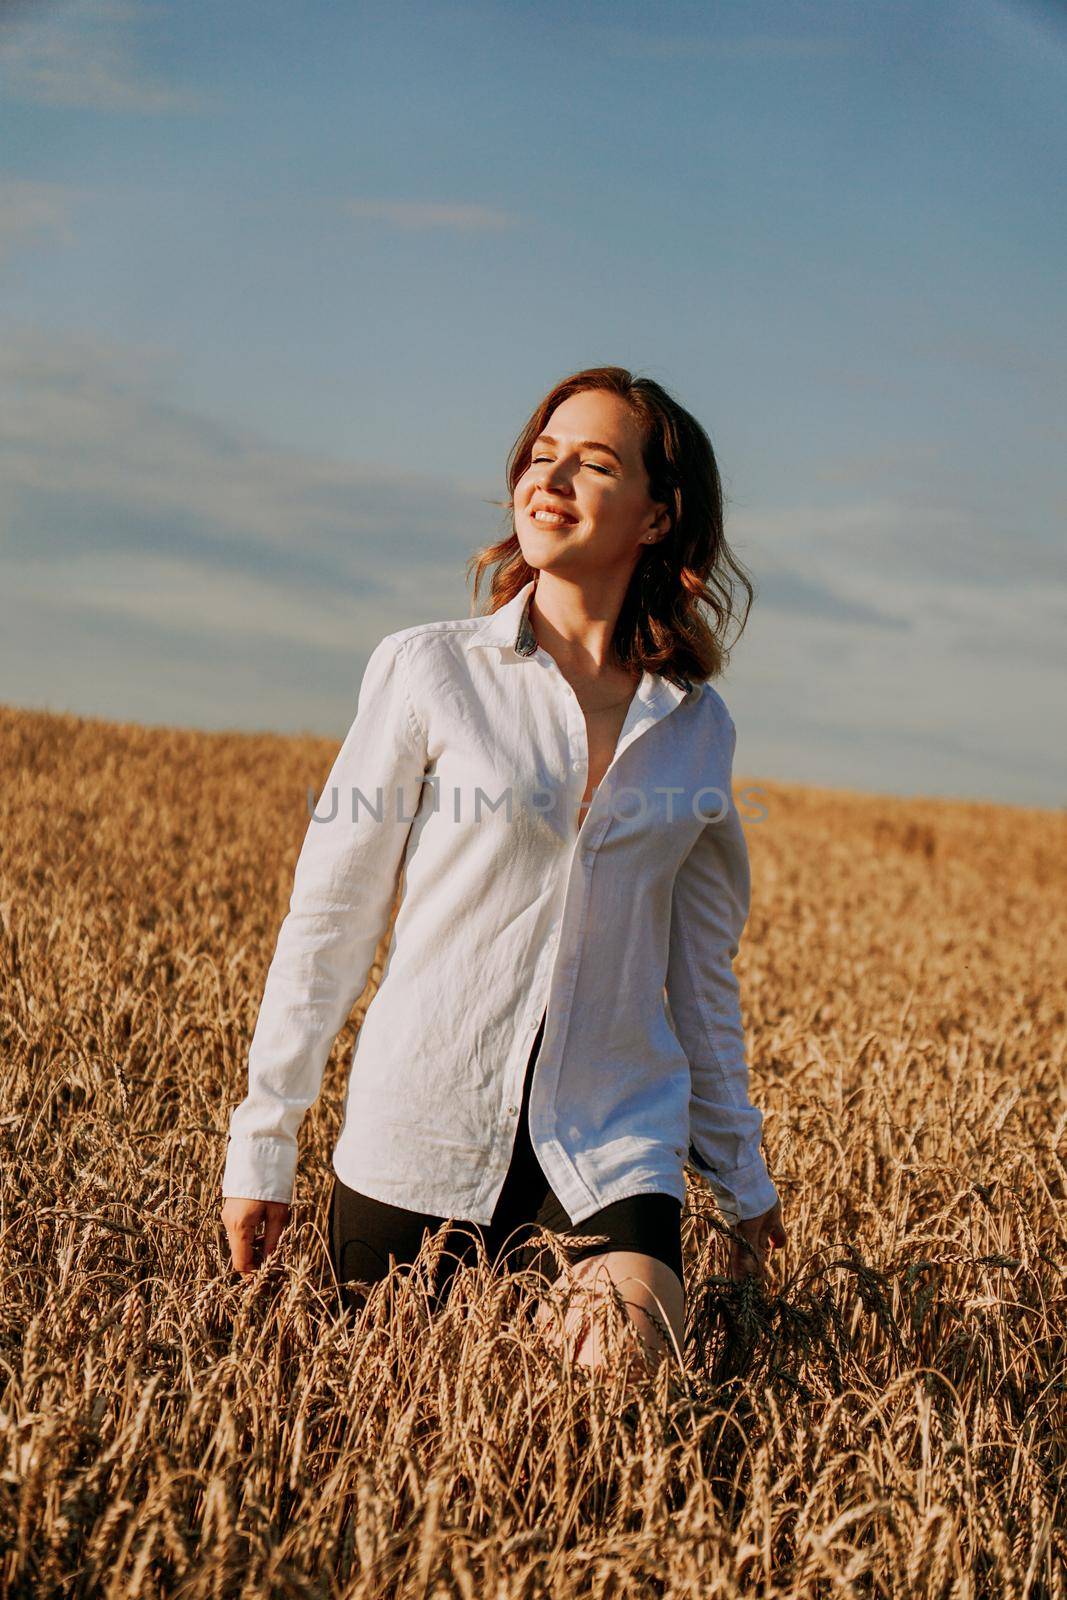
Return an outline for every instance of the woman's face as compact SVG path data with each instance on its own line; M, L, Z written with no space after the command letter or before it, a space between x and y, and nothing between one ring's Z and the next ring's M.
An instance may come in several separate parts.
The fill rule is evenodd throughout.
M584 391L569 397L553 410L531 452L531 462L515 486L513 501L515 531L524 558L531 568L575 575L585 572L632 569L649 534L666 529L665 505L650 501L639 426L620 397L603 391ZM539 520L535 514L544 506L566 513L565 520Z

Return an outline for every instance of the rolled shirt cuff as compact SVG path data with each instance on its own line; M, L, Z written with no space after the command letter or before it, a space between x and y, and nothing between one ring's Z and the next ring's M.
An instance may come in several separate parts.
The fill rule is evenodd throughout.
M708 1184L724 1217L733 1224L762 1215L778 1202L779 1197L762 1156L743 1166L727 1171L710 1169L691 1143L690 1156L692 1164Z
M295 1181L297 1150L293 1142L272 1137L236 1137L230 1135L221 1187L224 1199L229 1197L291 1204Z

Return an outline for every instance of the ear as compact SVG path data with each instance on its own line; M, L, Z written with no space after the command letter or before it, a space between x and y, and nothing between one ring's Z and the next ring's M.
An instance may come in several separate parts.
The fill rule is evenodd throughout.
M655 518L649 534L655 536L656 541L667 536L672 526L671 517L672 509L667 502L654 502ZM676 519L680 511L680 493L675 489L673 513Z

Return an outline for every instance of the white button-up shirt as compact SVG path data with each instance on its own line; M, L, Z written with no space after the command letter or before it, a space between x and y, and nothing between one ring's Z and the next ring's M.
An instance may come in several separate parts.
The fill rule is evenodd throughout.
M732 1221L761 1214L778 1199L760 1152L762 1113L751 1104L735 958L750 902L749 854L730 786L736 729L721 696L709 685L644 671L626 715L611 764L578 826L588 772L587 730L580 703L552 656L538 645L527 614L534 580L491 615L418 624L384 636L367 661L354 719L316 806L296 866L290 909L281 925L248 1058L249 1093L231 1114L223 1194L290 1202L301 1118L317 1096L333 1040L365 986L400 885L401 897L380 981L358 1033L332 1167L347 1185L371 1197L419 1212L489 1224L512 1157L529 1053L543 1012L548 1014L528 1096L529 1135L540 1166L574 1225L618 1198L663 1191L684 1201L687 1156Z

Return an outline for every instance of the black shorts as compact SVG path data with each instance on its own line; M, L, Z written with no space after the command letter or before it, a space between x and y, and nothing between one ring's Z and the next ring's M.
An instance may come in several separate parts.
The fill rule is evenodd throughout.
M504 1264L508 1269L533 1267L551 1283L561 1270L550 1250L527 1244L534 1223L557 1235L594 1234L605 1236L605 1241L577 1246L560 1241L567 1259L575 1261L611 1250L640 1251L666 1263L682 1281L681 1201L667 1193L644 1193L611 1202L575 1226L551 1188L529 1140L528 1107L533 1067L546 1023L543 1015L528 1061L513 1156L490 1224L485 1225L416 1212L360 1194L335 1175L330 1212L330 1250L335 1273L340 1284L373 1283L388 1274L391 1257L399 1264L412 1264L427 1232L434 1232L446 1221L452 1222L441 1257L435 1289L442 1294L459 1260L473 1261L479 1238L492 1265Z

